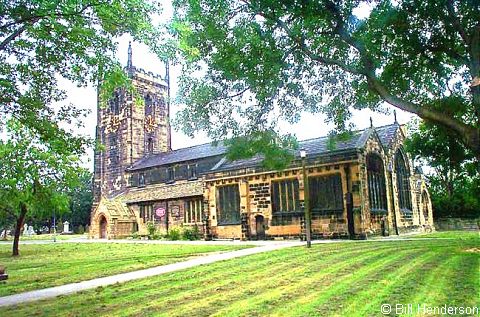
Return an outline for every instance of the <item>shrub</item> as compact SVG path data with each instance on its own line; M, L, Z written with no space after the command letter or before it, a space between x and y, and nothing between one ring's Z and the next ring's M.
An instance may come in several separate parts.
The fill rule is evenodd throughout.
M80 234L84 234L85 232L85 230L83 226L81 225L79 225L77 229L77 233Z
M147 225L147 229L149 237L149 239L152 239L155 234L156 230L156 228L153 222L148 222Z
M138 232L133 232L131 235L132 239L139 239L139 235Z
M178 228L171 228L168 233L167 238L167 239L172 240L180 240L182 235L180 229Z
M189 240L191 241L200 239L200 233L197 225L196 225L192 227L186 227L184 228L182 236L183 236L183 240Z
M157 233L156 233L152 235L151 238L153 240L160 240L162 239L162 235Z

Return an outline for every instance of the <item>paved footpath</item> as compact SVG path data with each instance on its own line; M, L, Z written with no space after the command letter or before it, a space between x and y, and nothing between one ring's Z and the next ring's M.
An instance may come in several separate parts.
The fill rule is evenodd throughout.
M135 280L181 270L211 263L275 250L296 246L304 245L304 242L296 241L288 241L290 242L273 243L257 247L228 252L208 255L185 261L151 268L99 278L81 282L68 284L60 286L32 291L3 297L0 297L0 307L20 304L44 299L53 298L62 295L66 295L103 286Z

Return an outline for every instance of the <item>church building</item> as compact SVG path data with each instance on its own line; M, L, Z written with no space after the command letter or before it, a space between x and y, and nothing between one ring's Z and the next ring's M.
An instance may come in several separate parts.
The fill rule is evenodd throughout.
M94 204L91 216L90 237L111 239L148 234L148 228L154 226L159 233L166 234L173 228L197 227L205 239L257 239L296 238L305 236L305 197L310 201L313 238L365 238L375 235L392 235L412 231L433 230L433 219L430 198L421 170L415 168L409 155L404 151L405 129L393 119L393 124L356 131L346 140L332 142L328 136L301 141L294 160L286 170L277 171L264 169L260 156L231 162L226 157L227 148L220 144L206 144L172 150L171 143L168 72L164 78L133 66L131 46L129 49L127 71L138 93L134 95L126 90L118 89L107 106L98 106L96 137L102 148L95 152L94 165ZM302 162L305 166L306 180L303 175ZM134 100L139 97L144 99L140 104Z

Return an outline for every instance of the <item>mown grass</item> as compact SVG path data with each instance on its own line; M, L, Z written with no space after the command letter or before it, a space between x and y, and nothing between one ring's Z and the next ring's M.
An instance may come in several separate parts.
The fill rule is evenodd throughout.
M54 234L42 234L40 235L30 235L32 236L25 235L21 235L20 238L21 241L32 241L30 240L39 241L53 241L54 239ZM60 240L84 239L88 238L87 234L65 234L67 235L59 234L55 234L55 240L59 241ZM11 242L14 240L12 236L7 236L7 238L5 239L0 239L0 242L7 242L7 241Z
M480 242L477 235L456 234L451 239L424 239L413 241L384 241L340 243L316 245L309 249L297 247L225 261L156 277L136 281L26 305L1 309L0 315L7 316L177 316L381 316L380 305L384 303L395 304L424 304L439 306L444 304L462 306L479 306L480 278Z
M11 244L0 244L0 265L5 266L9 277L8 281L0 282L0 296L65 284L125 272L137 270L149 267L174 263L199 254L217 251L227 251L245 248L245 246L183 245L137 244L103 243L52 243L50 244L20 244L20 257L11 257Z

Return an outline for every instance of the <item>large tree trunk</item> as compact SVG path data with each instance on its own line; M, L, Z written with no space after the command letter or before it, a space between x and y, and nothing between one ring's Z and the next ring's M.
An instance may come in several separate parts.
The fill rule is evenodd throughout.
M16 224L14 239L13 245L12 256L18 256L19 254L19 245L20 233L23 226L26 215L28 210L26 205L25 204L21 204L20 209L20 214L17 219Z

